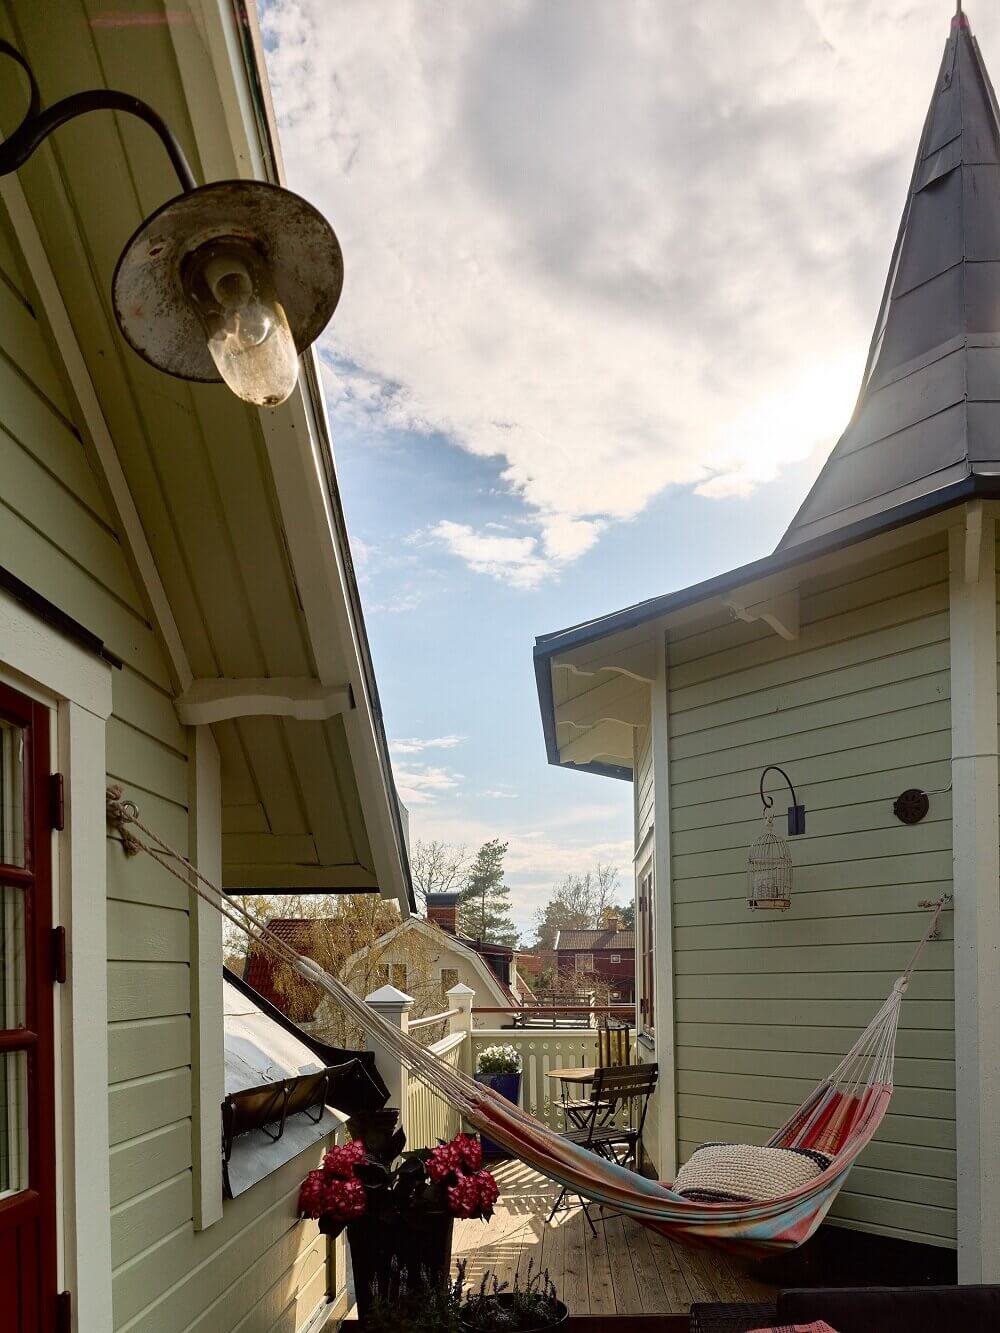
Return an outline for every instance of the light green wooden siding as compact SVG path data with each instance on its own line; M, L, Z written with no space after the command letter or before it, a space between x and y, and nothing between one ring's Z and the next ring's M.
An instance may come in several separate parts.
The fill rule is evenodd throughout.
M788 643L764 626L718 623L673 640L669 649L670 777L679 1161L704 1140L764 1141L844 1051L876 1010L927 924L916 903L951 888L951 805L949 793L934 794L926 821L908 828L892 816L892 800L906 787L949 787L950 727L947 552L941 537L875 562L807 583L802 588L801 637ZM904 1003L892 1110L833 1208L832 1219L873 1231L942 1244L955 1243L952 945L949 940L931 947ZM783 916L753 915L745 905L747 848L760 827L759 774L769 762L785 766L808 810L806 835L790 841L795 869L793 907Z
M167 1333L183 1329L225 1333L239 1324L244 1333L298 1328L323 1297L325 1245L313 1225L296 1222L296 1185L319 1151L298 1158L227 1209L222 1223L196 1235L193 1226L188 902L185 888L147 858L126 859L116 842L109 840L107 881L112 1229L116 1326ZM186 849L189 840L187 736L175 717L167 668L73 420L73 409L45 331L33 312L31 289L6 220L0 211L0 564L100 636L125 663L113 676L114 711L107 728L107 774L139 802L144 818L171 844Z

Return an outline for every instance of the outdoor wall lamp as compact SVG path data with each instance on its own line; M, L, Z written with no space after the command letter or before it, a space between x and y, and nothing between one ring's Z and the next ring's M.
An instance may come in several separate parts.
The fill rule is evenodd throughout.
M143 119L159 136L183 190L144 221L125 245L112 281L112 303L118 325L127 342L145 360L168 374L200 382L225 382L238 397L262 407L285 402L296 385L299 355L314 342L336 309L343 283L343 257L333 228L312 205L288 190L264 182L233 180L198 186L179 142L163 119L145 101L116 90L96 90L73 94L42 111L36 79L20 51L0 39L0 53L11 56L26 73L31 91L28 109L19 127L0 146L0 176L18 170L51 132L76 117L97 110L115 110Z

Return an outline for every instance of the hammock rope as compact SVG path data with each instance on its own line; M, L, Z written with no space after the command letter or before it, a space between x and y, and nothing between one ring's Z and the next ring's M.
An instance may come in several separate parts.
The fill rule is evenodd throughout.
M935 901L931 922L879 1011L829 1076L820 1082L765 1146L813 1149L832 1158L826 1170L793 1192L766 1201L711 1203L693 1200L571 1142L489 1088L444 1062L378 1013L313 960L301 954L207 878L192 863L140 820L137 805L124 799L120 787L107 788L107 818L128 856L144 853L251 940L251 944L290 967L329 996L428 1089L451 1103L475 1128L560 1185L600 1205L629 1214L657 1230L681 1240L721 1245L753 1257L802 1245L818 1228L857 1158L878 1129L891 1099L896 1037L901 1003L927 942L938 936L938 923L950 896Z

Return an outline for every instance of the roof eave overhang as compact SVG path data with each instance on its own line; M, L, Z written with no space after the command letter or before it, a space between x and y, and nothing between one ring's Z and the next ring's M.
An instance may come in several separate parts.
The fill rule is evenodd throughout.
M591 645L620 632L636 628L752 583L975 499L1000 499L1000 476L971 474L958 482L828 534L794 545L781 547L765 557L670 594L651 599L600 618L538 637L533 650L536 680L547 759L550 765L593 773L631 781L633 772L625 767L598 762L582 764L563 764L559 754L551 671L553 659L570 650Z
M312 350L301 357L302 371L296 393L306 406L305 416L318 446L322 466L321 472L342 568L343 585L367 707L357 710L368 714L370 738L374 741L379 775L387 809L387 821L362 798L366 817L388 826L369 830L373 853L379 832L390 835L393 856L376 857L380 893L397 900L403 918L417 910L401 810L391 765L381 706L351 553L315 354ZM266 178L284 184L276 120L263 64L263 48L254 5L245 0L234 0L244 73L251 102L243 117L243 132L252 140L264 163Z

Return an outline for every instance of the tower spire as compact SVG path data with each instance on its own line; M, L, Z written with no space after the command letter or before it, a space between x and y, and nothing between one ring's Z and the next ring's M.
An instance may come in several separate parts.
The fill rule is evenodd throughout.
M1000 492L1000 125L995 94L965 13L958 4L926 118L861 389L853 417L779 545L784 548L834 533L866 532L893 525L968 495Z

